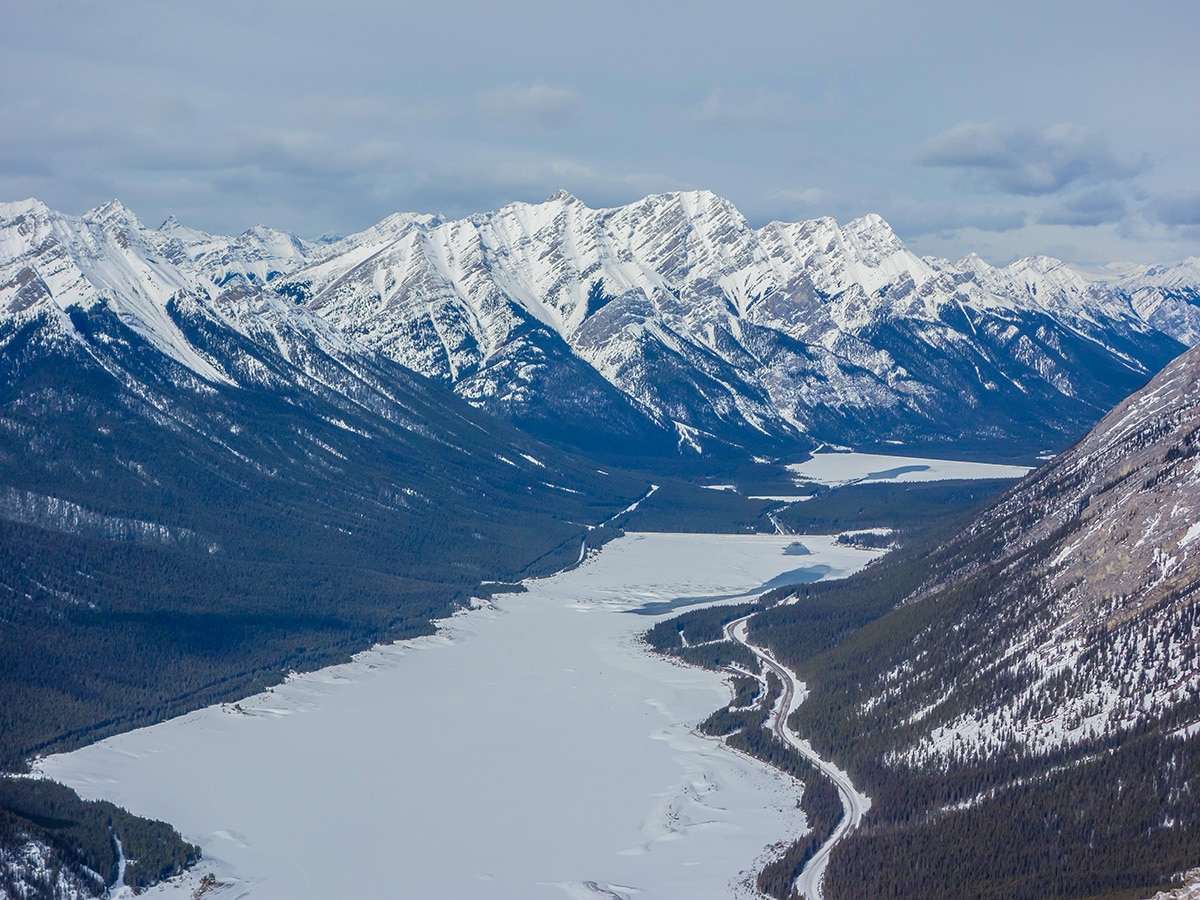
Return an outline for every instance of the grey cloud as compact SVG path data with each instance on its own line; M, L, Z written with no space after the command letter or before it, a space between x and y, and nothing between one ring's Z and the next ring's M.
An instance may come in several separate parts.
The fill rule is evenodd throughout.
M1041 131L992 123L962 123L935 135L926 142L918 158L919 163L926 166L959 169L970 172L984 189L1025 196L1038 196L1056 193L1075 183L1100 183L1128 180L1146 169L1146 165L1122 162L1115 157L1103 135L1081 126L1066 124L1056 125Z
M803 208L832 205L837 199L834 194L824 189L816 187L797 190L793 189L777 191L767 197L768 202Z
M434 104L404 101L389 97L356 95L344 96L326 93L304 95L290 104L294 120L313 126L324 126L334 128L360 128L376 131L389 128L404 129L437 121L443 114Z
M957 207L933 206L913 206L894 209L886 218L901 233L912 236L931 234L949 235L968 229L986 232L1001 233L1015 231L1027 225L1027 214L1024 210L986 209L965 209Z
M515 84L488 91L478 96L477 105L481 113L489 118L508 123L543 128L561 128L568 125L577 117L581 104L580 96L574 90L538 83L530 86Z
M1188 192L1159 198L1153 205L1153 211L1157 219L1163 224L1170 226L1200 226L1200 192Z
M1126 217L1129 211L1129 205L1127 199L1117 191L1110 188L1099 188L1067 197L1042 211L1039 217L1039 223L1054 225L1093 226L1120 221Z

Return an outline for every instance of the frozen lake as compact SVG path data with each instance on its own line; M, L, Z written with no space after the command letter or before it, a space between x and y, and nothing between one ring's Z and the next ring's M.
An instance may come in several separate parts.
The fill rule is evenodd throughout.
M817 452L806 462L787 465L788 469L802 479L832 486L859 483L918 482L959 479L1021 478L1031 470L1027 467L1010 465L908 457L852 452Z
M143 815L166 819L204 849L205 858L189 877L151 892L189 898L201 874L212 872L226 886L205 896L262 900L388 897L523 898L720 898L750 894L741 884L769 854L768 846L804 831L795 782L691 732L693 726L730 698L721 677L649 656L636 640L657 618L627 612L645 604L750 591L797 566L798 558L783 552L797 537L633 534L614 542L573 571L529 583L529 593L500 595L493 606L454 616L437 635L365 651L351 663L298 677L239 704L207 709L42 761L42 771L73 786L85 797L104 797ZM830 566L830 578L856 570L877 554L836 545L830 537L804 537L806 566Z

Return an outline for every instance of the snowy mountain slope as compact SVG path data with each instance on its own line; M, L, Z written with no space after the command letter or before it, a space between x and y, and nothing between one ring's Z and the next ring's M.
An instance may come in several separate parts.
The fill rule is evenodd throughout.
M1 273L0 307L9 313L0 322L16 336L34 328L46 342L71 342L116 377L133 384L141 377L132 371L137 355L121 355L132 346L126 339L96 329L96 323L113 318L162 355L145 357L145 385L164 381L164 373L176 369L165 381L204 394L221 387L309 392L346 408L364 407L394 417L403 406L389 385L399 374L407 391L410 377L390 367L381 373L380 359L305 310L255 286L261 270L293 266L311 246L259 227L228 240L190 231L180 240L181 228L168 223L162 230L147 229L121 204L109 203L80 218L67 217L35 203L0 205L0 244L6 256Z
M209 361L195 352L166 312L166 304L175 293L197 288L197 275L160 254L151 235L128 209L115 200L77 219L56 212L35 201L0 206L0 281L0 304L16 315L54 306L60 311L74 306L86 311L105 304L155 347L210 382L228 381Z
M1000 754L1043 755L1183 716L1200 720L1200 627L1196 609L1200 598L1200 348L1192 348L1106 417L1082 441L1005 493L969 527L933 553L923 584L903 602L908 643L891 646L896 633L861 637L890 644L875 654L854 691L864 723L881 717L905 723L888 757L896 766L984 759Z
M146 229L132 212L115 200L79 217L65 216L34 200L0 205L0 309L15 319L74 307L85 313L104 306L162 353L210 383L229 384L232 376L188 341L169 309L189 296L230 327L262 335L274 323L285 329L301 328L312 334L324 332L323 342L347 347L344 341L324 328L290 311L283 318L276 314L284 304L260 302L252 315L241 300L253 284L303 263L313 248L288 235L258 227L234 238L219 238L182 228L170 220L159 230ZM58 316L70 331L67 317Z
M1200 258L1192 257L1173 265L1134 267L1113 283L1114 288L1128 296L1137 314L1153 326L1176 337L1190 347L1200 341Z
M178 241L187 257L206 276L219 286L224 286L235 280L262 285L318 259L327 251L327 246L306 241L288 233L258 225L232 238L212 235L184 227L172 215L159 226L156 233Z
M1200 822L1193 796L1200 785L1200 346L1177 358L1141 390L1111 411L1084 439L1001 495L959 531L927 537L844 584L801 589L796 603L777 606L751 620L751 635L800 667L814 691L793 720L818 748L850 768L875 802L869 822L831 862L829 898L984 896L1095 897L1117 890L1158 888L1200 860ZM833 628L838 639L814 647L812 633ZM844 627L858 604L867 612L860 627ZM919 870L906 865L916 852L930 862ZM1041 855L1043 838L1054 852Z
M1013 491L979 520L968 535L1001 534L1001 551L987 563L991 571L1020 571L1013 587L995 591L990 629L1015 638L997 659L993 647L966 648L957 662L941 660L937 665L962 665L973 681L1009 684L1011 695L985 709L976 708L940 722L906 754L913 759L998 751L1046 753L1091 739L1171 719L1179 709L1198 718L1200 627L1196 614L1200 595L1200 348L1194 348L1163 371L1147 387L1109 413L1087 437ZM1040 623L1034 631L1023 631L1030 619ZM921 717L939 721L935 707ZM944 587L940 584L921 592L925 597ZM969 569L956 577L976 577Z

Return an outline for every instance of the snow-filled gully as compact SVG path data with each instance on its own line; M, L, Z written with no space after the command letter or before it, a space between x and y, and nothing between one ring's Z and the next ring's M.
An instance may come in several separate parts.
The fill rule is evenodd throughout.
M843 808L843 815L829 837L808 862L797 878L794 889L809 900L822 900L822 880L833 848L858 828L871 803L870 799L856 789L847 774L817 754L808 741L802 739L786 725L786 721L791 712L802 703L805 695L804 686L790 670L773 657L769 651L748 641L747 615L724 626L727 638L749 648L762 663L779 677L783 685L783 694L773 712L772 729L778 738L794 748L836 784Z

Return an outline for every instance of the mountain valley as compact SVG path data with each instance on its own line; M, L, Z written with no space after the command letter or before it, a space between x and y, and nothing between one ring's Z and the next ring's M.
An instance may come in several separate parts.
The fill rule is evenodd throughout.
M771 591L749 609L748 635L798 672L812 692L789 721L872 798L871 814L831 857L825 897L1143 898L1200 862L1197 593L1200 589L1200 355L1200 262L1113 269L1098 277L1042 256L994 268L973 255L956 262L915 256L879 216L752 227L731 203L704 191L655 195L625 207L596 210L565 193L456 221L402 212L348 238L313 243L260 225L237 236L208 235L170 219L154 230L115 200L77 218L32 201L0 204L0 759L14 773L35 754L68 749L213 703L235 700L383 641L433 633L435 620L523 581L575 565L623 530L833 532L899 545L856 577ZM108 807L75 812L60 795L31 800L0 791L0 887L22 897L95 895L118 876ZM842 448L1018 463L1060 455L992 500L1001 484L799 486L785 467L817 449ZM698 663L729 665L703 609L656 625L656 648ZM159 872L129 872L142 886L187 864L194 848L177 837ZM713 646L686 653L691 627ZM166 842L156 824L122 826Z

